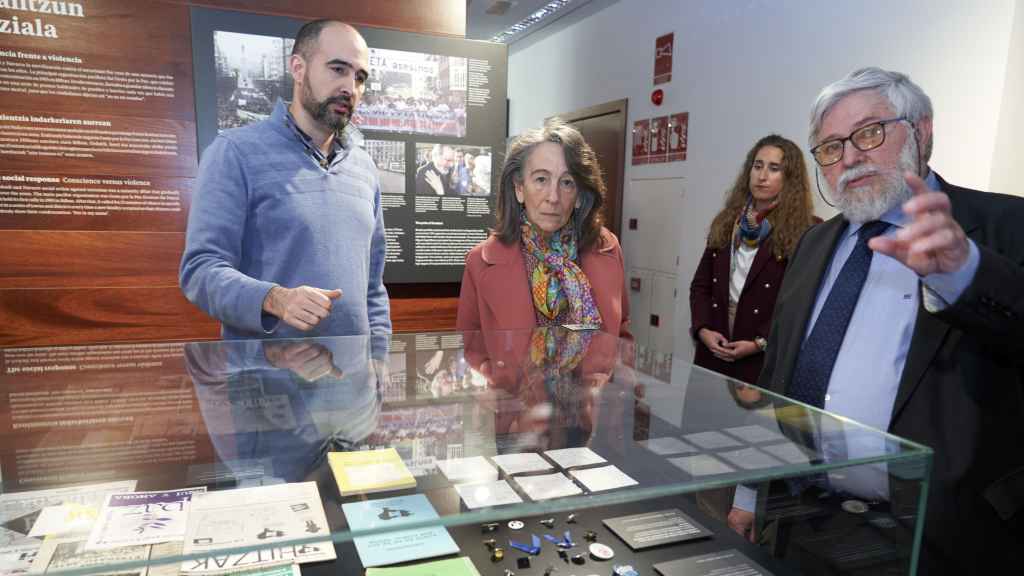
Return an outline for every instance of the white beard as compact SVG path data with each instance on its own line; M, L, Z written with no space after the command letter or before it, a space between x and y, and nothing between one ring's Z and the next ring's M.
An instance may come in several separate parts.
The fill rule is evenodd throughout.
M885 170L871 164L858 165L843 172L837 183L838 195L833 191L826 178L824 186L828 196L832 198L838 210L851 222L862 223L877 220L886 212L910 199L912 192L906 184L902 173L908 171L918 174L918 159L916 143L913 138L908 137L901 151L897 168ZM848 189L847 183L858 178L874 174L879 175L881 182L877 182L878 190L874 190L871 185Z

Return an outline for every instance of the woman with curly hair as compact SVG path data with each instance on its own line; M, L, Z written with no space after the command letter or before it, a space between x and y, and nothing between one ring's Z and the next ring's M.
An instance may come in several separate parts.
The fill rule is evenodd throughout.
M776 299L789 258L802 235L812 225L821 221L814 214L807 169L801 151L795 143L778 135L770 135L761 139L751 148L733 185L727 194L724 208L713 218L706 247L690 286L691 334L698 341L694 364L748 383L756 383L761 368Z

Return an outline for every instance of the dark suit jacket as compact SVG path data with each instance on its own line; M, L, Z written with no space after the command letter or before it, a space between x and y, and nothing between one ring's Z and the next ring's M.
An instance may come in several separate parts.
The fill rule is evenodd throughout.
M889 432L931 447L935 452L926 514L922 573L972 573L986 562L1015 562L1021 542L1021 523L1024 511L1024 411L1024 199L956 187L938 179L951 201L953 216L980 250L980 266L972 283L954 304L934 315L920 306L890 421ZM790 261L791 267L781 288L759 385L785 394L818 290L846 221L839 216L807 231Z
M426 179L429 172L437 175L441 182L444 193L448 193L451 185L451 170L447 173L440 172L431 160L418 168L416 172L415 183L415 193L418 195L437 195L436 191L428 184Z
M690 286L691 334L696 341L694 364L748 383L756 383L762 367L763 354L758 353L731 363L717 359L696 335L703 327L719 332L731 341L752 340L759 336L767 339L777 296L788 260L776 258L771 251L770 237L758 250L752 263L739 299L732 334L728 329L728 312L731 250L706 247Z

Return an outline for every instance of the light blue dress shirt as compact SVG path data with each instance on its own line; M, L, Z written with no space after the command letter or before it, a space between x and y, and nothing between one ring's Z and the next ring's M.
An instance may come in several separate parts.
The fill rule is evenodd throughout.
M825 398L825 410L882 431L887 430L913 333L920 296L924 295L926 309L934 313L955 302L972 281L979 265L980 255L977 246L970 239L968 261L959 271L922 277L893 258L879 253L874 253L867 277L836 360ZM861 433L856 427L842 430L819 431L819 447L826 460L858 458L882 454L886 449L880 436ZM830 474L830 486L872 500L887 498L887 475L882 467L857 467ZM843 232L816 298L812 314L804 333L805 339L810 333L839 273L856 244L861 224L851 223ZM900 205L883 214L880 219L893 225L883 235L892 237L909 222ZM750 511L754 511L755 491L739 486L733 506ZM931 171L925 181L931 190L940 190L937 178ZM801 269L791 266L787 274L801 274Z

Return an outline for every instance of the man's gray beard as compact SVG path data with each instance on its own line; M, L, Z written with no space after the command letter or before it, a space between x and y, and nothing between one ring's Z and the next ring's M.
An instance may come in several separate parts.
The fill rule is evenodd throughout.
M914 138L908 138L901 152L898 167L891 170L884 170L870 164L859 165L849 169L842 174L837 184L839 194L834 194L826 178L824 185L827 194L835 203L836 208L851 222L860 223L877 220L886 212L910 199L912 194L903 177L905 170L918 174L917 149ZM869 174L877 174L881 176L880 188L876 194L870 186L861 187L854 191L847 188L846 183Z

